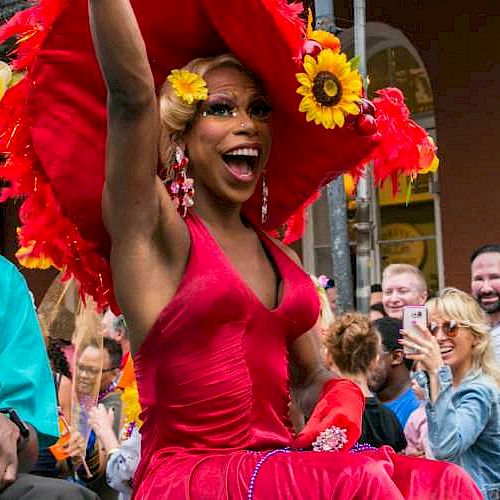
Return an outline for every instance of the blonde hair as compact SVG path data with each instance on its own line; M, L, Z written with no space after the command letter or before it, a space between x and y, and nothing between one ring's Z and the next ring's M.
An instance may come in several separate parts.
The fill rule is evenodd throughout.
M408 264L391 264L384 269L382 276L382 283L391 276L403 274L407 273L412 275L416 277L419 283L422 292L427 291L427 283L425 278L423 274L420 269L412 265Z
M318 293L320 304L320 318L325 328L330 328L334 321L335 317L331 309L329 300L325 289L321 286L319 281L317 277L313 275L309 275L315 285Z
M367 316L354 312L350 312L342 315L333 323L325 343L327 350L334 362L341 372L351 374L366 374L368 371L372 362L376 360L381 351L381 339L379 334L374 327Z
M473 370L482 372L489 377L500 387L500 370L497 366L491 341L490 328L486 315L472 296L462 291L455 288L450 287L442 290L437 297L430 300L426 304L429 314L436 314L448 320L456 320L459 324L468 327L476 342L472 349L472 354Z
M163 172L168 179L172 177L171 164L175 153L175 149L184 133L188 130L194 119L198 111L198 106L192 104L188 104L181 100L175 93L170 83L167 79L160 90L158 99L159 103L160 128L159 147L160 162L163 168ZM246 73L253 79L255 78L243 64L232 54L225 54L214 57L194 59L181 68L195 73L203 77L211 70L222 67L227 66L236 68Z

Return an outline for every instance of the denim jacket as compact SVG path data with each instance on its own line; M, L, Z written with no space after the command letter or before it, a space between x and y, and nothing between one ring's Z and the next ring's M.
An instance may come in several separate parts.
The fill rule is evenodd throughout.
M481 372L469 372L457 388L452 387L452 375L450 367L445 365L438 371L439 393L434 405L430 402L428 378L424 372L417 372L415 378L424 391L426 399L426 413L428 421L429 443L435 459L449 461L461 466L470 474L487 500L500 500L500 389L486 376Z

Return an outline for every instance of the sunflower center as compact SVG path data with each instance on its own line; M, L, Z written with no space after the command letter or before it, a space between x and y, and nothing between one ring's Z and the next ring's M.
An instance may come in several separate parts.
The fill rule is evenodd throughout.
M327 71L321 71L315 76L312 91L316 100L321 105L329 107L338 103L342 97L342 89L339 80L331 73Z

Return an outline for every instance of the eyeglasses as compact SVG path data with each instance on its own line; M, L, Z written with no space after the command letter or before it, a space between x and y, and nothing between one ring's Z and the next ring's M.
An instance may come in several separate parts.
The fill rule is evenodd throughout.
M76 367L79 372L84 372L91 376L95 376L97 377L99 375L100 371L98 368L86 366L86 365L77 364Z
M431 334L435 336L440 328L442 330L446 336L451 337L455 337L458 332L458 327L461 325L455 320L452 320L444 322L440 325L435 322L430 322L428 327Z
M114 370L119 369L119 367L113 367L105 369L100 370L97 368L91 367L84 365L77 364L77 368L80 372L84 372L92 376L98 376L101 372L102 370L102 373L110 372Z

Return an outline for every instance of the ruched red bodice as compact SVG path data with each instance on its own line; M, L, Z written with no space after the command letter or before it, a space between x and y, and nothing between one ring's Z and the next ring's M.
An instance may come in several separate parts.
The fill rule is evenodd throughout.
M186 270L176 295L161 313L135 359L135 366L144 414L143 434L151 432L153 440L145 445L145 450L162 447L256 449L287 446L290 441L287 413L288 401L287 344L312 327L318 316L318 298L310 278L266 236L262 236L262 242L273 261L283 281L283 294L280 302L274 310L268 310L241 278L198 217L191 215L186 220L191 237L191 250Z
M142 441L142 459L135 477L135 499L247 499L249 483L256 465L267 451L290 446L291 432L287 414L289 399L287 351L290 343L313 326L319 314L318 297L311 279L265 234L259 236L283 284L282 298L276 308L269 310L243 280L200 219L193 212L185 219L191 238L190 254L185 272L174 298L163 310L134 359L134 363L143 412ZM294 451L275 454L261 468L256 478L254 499L299 499L341 498L402 498L400 491L391 477L394 470L393 455L390 451L377 452L377 461L371 455L323 453ZM466 499L469 480L466 476L455 483ZM413 488L405 475L401 475L402 489ZM434 479L442 481L442 470Z

